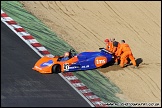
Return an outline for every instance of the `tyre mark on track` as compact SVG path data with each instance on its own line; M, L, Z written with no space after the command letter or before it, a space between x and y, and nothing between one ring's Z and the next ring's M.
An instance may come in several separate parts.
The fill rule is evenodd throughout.
M40 3L41 5L48 10L48 9L41 1ZM51 8L50 5L49 8Z
M144 73L143 75L146 75L147 76L147 81L144 80L140 75L142 75L142 74L139 75L136 72L132 71L132 69L130 69L130 67L127 68L129 70L128 72L126 70L124 70L127 74L129 74L130 76L134 77L133 74L139 77L138 78L140 78L142 80L142 82L144 82L147 86L153 95L154 95L154 97L156 97L158 100L161 100L159 99L160 98L155 95L155 91L153 92L152 89L150 88L150 85L147 84L151 84L151 87L153 87L154 88L154 90L156 90L158 92L160 91L160 88L157 85L149 76L145 74L142 70L140 70L141 71L141 73ZM141 90L149 96L149 94L145 92L146 90L142 88L143 90ZM155 86L151 82L152 81L155 83ZM130 72L132 72L132 74ZM151 81L149 79L151 79ZM148 83L149 81L150 83ZM139 84L141 84L140 82ZM159 91L157 89L159 89ZM156 88L158 88L156 89ZM131 78L131 77L130 77ZM149 77L149 78L148 78ZM156 87L155 87L156 86Z
M145 76L147 76L148 80L152 86L157 92L161 90L161 88L159 88L159 87L155 81L148 75L146 75L148 74L144 72L146 71L140 70L143 74ZM153 84L152 85L152 83L153 83Z
M87 9L85 9L86 11L92 13L92 14L88 14L86 15L90 17L92 17L93 14L93 16L94 17L99 18L98 22L101 22L101 24L105 24L110 25L103 19L102 18L104 17L106 20L107 18L103 15L105 14L102 14L99 10L98 13L103 16L101 19L100 17L102 17L98 15L92 11ZM109 26L104 26L103 30L104 28L106 31L110 29L110 28L107 27ZM95 31L92 29L91 31L95 34L97 34L99 36L101 34L99 34ZM103 39L102 41L99 37L98 40L99 41L103 42ZM98 5L100 3L99 1ZM89 16L89 15L90 15L91 16Z
M51 6L53 6L53 2L47 4L49 5L47 6L51 7L52 11L54 11L57 13L59 13L55 10L57 9L55 9ZM54 15L54 13L50 12L53 16L55 16L55 18L61 21L58 17L58 16ZM66 25L64 25L65 27L70 29L70 27L69 27ZM73 32L74 30L71 29ZM59 26L58 24L57 26ZM59 14L59 15L60 15L61 14ZM62 18L63 18L63 17L62 16Z
M74 2L77 7L81 10L86 10L78 5L79 2L78 0L78 3Z
M131 30L133 30L137 35L141 35L129 24L122 17L120 17L120 15L118 15L116 11L112 9L111 7L108 5L119 18L126 22L127 25L129 25L126 27L131 28ZM150 85L148 85L148 83L145 80L142 79L143 78L138 75L138 74L135 73L149 88L151 90L151 92L156 98L159 98L154 94L154 92L151 90ZM74 20L73 18L70 18L72 19L79 24L84 28L87 30L87 28L82 25L80 23ZM147 76L151 81L153 81L158 88L157 84L147 75ZM152 83L150 83L154 87L155 90L157 89L154 86ZM69 15L62 10L68 16L70 17ZM143 41L145 41L147 43L145 40L142 38ZM89 11L94 14L92 11ZM91 31L88 31L92 33ZM96 14L95 14L97 16ZM62 4L63 5L63 4ZM101 14L101 13L100 14ZM128 26L129 26L129 27ZM138 36L139 37L139 36ZM149 80L148 80L149 81ZM158 89L159 89L159 88Z
M140 10L139 11L143 13L144 15L145 16L153 22L156 24L154 25L158 25L156 26L160 27L152 18L151 20L151 16L150 18L142 9L139 8L142 7L146 10L149 11L147 9L142 6L138 6L140 5L139 3L137 7L137 5L133 3L136 8ZM150 13L153 15L151 12Z
M159 97L158 98L154 92L156 91L153 92L151 88L152 86L155 90L156 90L152 83L150 83L151 85L151 87L148 85L148 82L152 82L148 80L146 81L139 75L141 75L143 74L138 75L138 73L134 72L133 73L141 79L147 86L151 92L154 96L155 97L160 100ZM140 70L142 74L143 73L144 72ZM147 76L148 78L148 75ZM159 90L159 87L158 88ZM159 91L158 90L158 92L159 92Z
M158 89L157 91L160 91L161 90L161 88L159 88L159 87L156 83L151 77L145 73L145 71L141 70L143 74L148 77L148 79L150 79L151 80L150 83L151 85L152 85L152 87L154 87L156 89L156 88ZM155 84L155 86L151 84L151 83L154 83ZM155 87L155 86L157 86Z
M156 26L161 27L153 20L146 14L144 13L146 12L142 11L143 10L138 7L140 6L138 6L133 3L136 8L140 10L139 11L143 13L147 18L148 16L148 20L149 18L153 23L154 21L155 25L158 25ZM155 49L158 50L157 47L155 47L149 43L140 36L140 38L142 38L145 42L146 43ZM145 8L142 6L141 6L141 7ZM145 10L147 10L146 7ZM150 13L152 14L151 11ZM146 30L145 29L145 31L146 31ZM147 33L148 33L148 32L147 31ZM150 34L149 33L149 35L150 35Z
M58 11L56 11L56 9L51 6L54 5L53 2L49 4L48 4L53 10L54 11L59 14L58 15L60 15L61 16L61 14L58 11L60 11L60 7L58 6L59 10ZM75 28L75 26L73 26L73 24L71 23L66 19L64 17L60 17L63 18L66 22L70 23L72 26ZM53 16L55 16L55 18L57 18L58 20L60 19L59 16L54 15L54 13L50 13L53 14ZM70 30L75 31L69 27L65 25L64 25L66 28L69 28ZM55 1L55 5L57 5ZM60 21L61 21L61 20Z
M64 14L65 14L71 19L82 27L89 32L91 33L89 34L92 34L95 38L96 36L97 40L100 40L100 38L99 38L91 31L83 25L81 24L73 18L63 10L62 10L60 6L60 11L61 9ZM86 38L88 38L92 41L91 37L90 39L89 36L75 27L75 29L81 32L82 33L86 36L88 37ZM62 2L61 4L64 6L64 4ZM97 46L101 46L97 43L95 43L99 45ZM57 6L59 6L58 4Z
M134 31L136 33L139 40L140 40L146 43L155 49L158 50L158 49L146 41L145 39L144 40L142 36L141 37L137 30L137 31L133 28L133 26L124 20L109 4L105 2L107 5L118 17L126 23L125 26L130 29L131 31ZM126 25L126 24L128 24ZM128 25L128 26L127 26Z
M105 2L107 5L113 12L114 13L122 20L126 23L125 26L130 29L131 31L134 31L138 35L140 34L128 23L107 2ZM139 39L141 39L138 37ZM128 24L126 25L126 24ZM127 26L127 25L129 25Z
M82 31L78 30L71 22L68 21L68 19L66 19L64 17L62 17L62 14L59 13L62 12L63 13L63 10L61 9L61 7L58 6L58 4L55 2L54 4L55 4L55 7L59 8L59 9L57 9L58 11L57 11L58 15L61 15L59 16L59 19L60 17L70 24L69 25L73 26L70 28L69 27L66 27L69 28L70 30L73 30L75 32L73 29L71 29L73 27L75 29L86 36L86 34L85 33L82 33ZM87 40L86 38L82 38L81 36L76 36L75 39L77 41L78 40L79 41L80 39L83 40L84 42L86 42ZM86 48L86 46L89 44L86 45L86 43L84 43L83 42L81 44L85 45L85 48ZM77 50L78 48L81 49L81 47L76 47ZM59 11L61 11L59 12ZM57 16L58 17L58 16ZM87 42L88 43L88 42ZM83 47L82 48L83 48Z
M108 6L106 5L108 5L104 0L104 3L102 3L103 7L105 7L110 13L111 11L113 15L114 14L114 10L113 12L112 9ZM123 23L123 24L117 20L116 21L119 25L123 27L123 25L127 27L128 29L128 26ZM114 18L114 16L110 14L111 18ZM118 29L119 32L121 30L117 28L119 27L115 28ZM122 20L120 18L116 17L117 18L120 20ZM103 14L99 12L100 14L104 16ZM107 22L104 21L104 23L108 23ZM107 19L106 16L105 18ZM112 30L114 31L113 28ZM108 25L110 24L106 24ZM108 27L108 29L109 29L109 28ZM114 33L113 32L113 34L114 34ZM116 35L116 34L115 33L115 35Z
M153 20L151 16L150 18L142 9L139 8L141 7L142 7L147 11L153 16L155 15L153 14L147 9L143 6L138 6L140 5L137 6L134 2L133 5L138 9L139 9L140 13L141 12L151 20L155 23L155 26L156 24L159 28L161 26Z
M48 5L52 3L53 2L49 3L48 1L46 6L43 2L40 1L39 3L40 3L42 7L43 7L47 10L50 10L48 9L55 11L55 10L52 6ZM50 22L50 24L53 24L54 22L46 18L42 15L40 15L38 16L42 18L41 19L45 20L47 22ZM52 11L47 11L52 15L55 16L54 13L50 12ZM51 28L48 24L46 25L50 28ZM55 17L55 18L59 20L59 18ZM55 25L59 27L59 25L56 25L55 23ZM37 11L36 9L35 11ZM48 20L49 21L47 21L47 20Z
M124 73L127 73L125 74L129 76L125 76L131 79L134 78L135 78L134 75L134 73L129 73L133 71L132 70L128 67L126 71L126 69L122 69L124 70ZM147 94L148 97L150 97L149 93L147 92L146 91L144 88L141 88L144 94ZM141 79L142 81L144 80L138 77L136 78L138 82L138 79L137 78ZM139 83L141 87L143 86L142 83ZM128 75L128 74L129 74L130 75Z
M129 73L132 72L133 72L129 67L126 69L130 71L123 70L126 72L126 73L130 75L130 79L131 78L133 77L134 79L134 73ZM142 88L142 91L146 94L147 94L148 97L150 97L149 92L148 94L144 88ZM139 84L142 86L142 84L140 82ZM142 81L144 80L142 79L141 79ZM139 76L138 78L140 79Z
M73 24L63 17L62 18L72 26L73 26L73 28L77 30L86 36L87 36L88 39L88 36L83 32L77 29ZM60 9L58 10L66 14L56 2L55 1L55 5ZM86 41L83 37L82 40ZM72 29L68 27L71 31ZM58 13L60 16L62 15Z

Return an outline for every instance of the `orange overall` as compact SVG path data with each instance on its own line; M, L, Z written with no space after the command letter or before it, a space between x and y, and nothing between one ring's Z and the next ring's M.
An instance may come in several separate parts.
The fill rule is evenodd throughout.
M119 48L118 56L122 55L121 56L120 67L124 67L124 64L127 58L129 58L134 66L136 66L135 58L134 58L130 48L128 44L124 43L120 45L120 50ZM122 54L121 55L121 53L122 53Z
M121 58L118 58L118 55L120 47L120 43L115 41L117 43L113 43L112 52L114 55L114 60L117 64L120 59ZM126 59L124 63L126 64L128 62L127 59Z
M112 51L113 43L110 41L106 43L106 48L105 49L111 52Z
M114 55L114 61L117 62L118 62L118 58L117 58L120 46L120 43L118 42L116 42L116 46L113 42L112 52Z

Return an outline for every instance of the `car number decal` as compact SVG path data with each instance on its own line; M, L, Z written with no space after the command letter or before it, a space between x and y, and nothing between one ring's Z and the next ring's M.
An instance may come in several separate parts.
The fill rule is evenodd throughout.
M70 64L66 63L64 65L64 70L69 70L69 65Z

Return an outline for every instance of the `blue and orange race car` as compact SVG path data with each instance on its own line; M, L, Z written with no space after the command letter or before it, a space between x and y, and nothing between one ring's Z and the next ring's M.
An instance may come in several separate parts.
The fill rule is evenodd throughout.
M94 69L101 67L106 64L112 61L113 59L113 55L105 49L104 48L100 48L99 47L100 51L90 52L82 52L78 54L73 50L70 50L69 53L71 54L71 58L65 61L61 61L61 60L63 57L62 56L58 56L50 57L45 56L41 58L37 61L35 65L32 69L37 71L41 73L52 73L69 72L85 70L89 70Z

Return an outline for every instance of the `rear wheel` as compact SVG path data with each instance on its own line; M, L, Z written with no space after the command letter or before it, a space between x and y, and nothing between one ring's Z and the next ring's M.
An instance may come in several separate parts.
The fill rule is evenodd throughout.
M53 65L52 69L52 73L60 73L61 71L61 66L58 64L54 64L56 65Z

